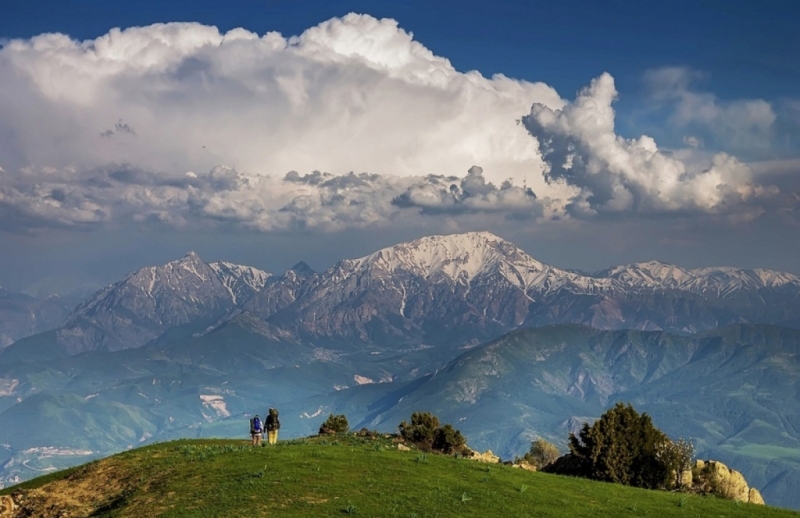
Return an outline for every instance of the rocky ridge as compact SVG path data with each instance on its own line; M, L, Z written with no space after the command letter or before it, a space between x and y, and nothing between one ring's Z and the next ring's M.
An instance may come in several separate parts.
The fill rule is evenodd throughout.
M233 321L262 321L273 338L282 336L324 347L348 348L438 345L470 346L518 328L559 323L579 323L602 329L626 328L691 333L737 323L762 323L793 327L800 326L800 276L760 269L745 270L723 267L690 270L654 261L614 267L591 275L560 269L538 261L513 244L487 231L431 236L381 249L362 258L341 260L320 274L301 262L278 277L253 267L224 262L205 263L194 253L161 266L143 268L99 292L78 307L57 332L58 345L70 354L94 350L117 350L142 346L174 327L193 326L210 331Z
M78 306L57 333L57 339L60 346L71 354L94 350L112 351L142 346L170 328L217 318L235 307L238 301L245 300L264 286L271 275L258 269L223 262L207 264L196 253L191 252L180 259L161 266L147 267L132 273L122 280L97 292L93 298Z

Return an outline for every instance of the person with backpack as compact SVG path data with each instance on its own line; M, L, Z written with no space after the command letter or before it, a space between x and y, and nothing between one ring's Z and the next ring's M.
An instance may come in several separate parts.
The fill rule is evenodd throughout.
M270 408L266 420L266 426L268 441L269 445L275 445L277 441L278 435L278 431L280 428L280 423L277 409Z
M261 444L262 437L263 431L263 427L260 419L257 413L250 421L250 432L253 446L257 446Z

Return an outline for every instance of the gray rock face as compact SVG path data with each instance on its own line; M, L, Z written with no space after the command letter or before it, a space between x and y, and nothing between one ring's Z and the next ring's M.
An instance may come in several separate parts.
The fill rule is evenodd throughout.
M234 308L238 301L246 300L264 286L270 274L253 268L225 263L206 264L193 251L182 258L164 265L145 268L129 274L125 279L100 291L90 300L77 307L57 334L58 343L71 354L95 350L114 351L142 346L173 327L215 319Z

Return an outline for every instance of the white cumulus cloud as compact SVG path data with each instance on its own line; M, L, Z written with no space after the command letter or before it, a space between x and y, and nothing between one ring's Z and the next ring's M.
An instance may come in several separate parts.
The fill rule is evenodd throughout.
M646 135L631 140L615 134L615 114L612 104L618 96L613 78L606 72L579 93L576 99L560 110L535 102L529 114L523 118L524 125L540 143L542 155L547 163L545 175L553 183L564 183L578 189L568 205L572 214L584 216L600 213L620 213L624 212L655 213L687 211L713 213L735 212L758 199L768 198L779 193L776 187L764 187L754 183L751 169L731 155L717 153L705 168L691 170L685 162L659 149L655 141Z
M259 35L239 28L222 34L216 28L194 23L172 23L113 30L94 40L76 41L60 33L8 41L0 49L0 231L48 226L87 227L133 221L174 226L228 224L265 231L304 228L339 230L407 222L412 217L547 219L614 213L693 211L711 213L756 213L777 189L754 183L751 170L733 156L718 153L702 168L659 149L652 137L625 139L615 134L613 102L617 95L611 75L603 74L568 104L549 85L455 70L447 59L435 55L392 20L352 14L324 22L289 38L275 32ZM662 71L665 97L702 107L691 118L728 127L768 120L769 111L750 104L721 107L712 97L695 98L677 71ZM686 144L703 148L702 136L691 135Z
M89 168L113 163L130 163L156 170L209 170L220 163L245 173L282 176L289 170L306 171L321 169L337 174L359 171L398 176L417 174L460 174L476 163L505 178L534 177L541 164L534 143L516 122L534 101L558 108L563 102L550 86L497 76L488 80L476 72L461 73L415 40L392 20L352 14L322 23L291 39L274 32L261 36L239 28L223 34L215 28L193 23L174 23L113 30L98 39L80 42L61 34L46 34L26 40L11 40L0 51L0 134L13 136L0 140L0 151L5 169L36 166Z

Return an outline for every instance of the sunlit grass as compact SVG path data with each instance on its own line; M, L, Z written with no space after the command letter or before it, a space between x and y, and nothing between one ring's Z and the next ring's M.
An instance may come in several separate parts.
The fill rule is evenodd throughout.
M645 490L539 473L415 451L400 452L389 438L360 438L341 436L325 439L313 438L282 442L274 447L253 447L242 441L220 440L185 440L148 446L4 490L5 494L21 488L33 488L69 475L72 484L95 477L100 512L92 516L162 516L167 517L226 516L337 516L404 517L579 516L728 517L797 516L789 511L731 502L714 498ZM117 493L102 495L103 489L113 487Z

